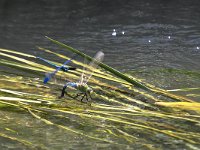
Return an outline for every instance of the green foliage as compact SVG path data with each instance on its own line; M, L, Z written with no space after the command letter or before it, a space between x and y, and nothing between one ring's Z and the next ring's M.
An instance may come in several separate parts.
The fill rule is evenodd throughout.
M72 89L68 89L68 95L61 99L57 98L60 94L61 90L66 78L75 81L79 80L81 74L85 70L79 69L65 73L58 72L57 77L61 83L50 82L47 86L42 83L43 73L55 70L40 63L34 56L12 50L0 49L0 55L5 58L0 60L0 64L5 67L9 68L6 72L0 69L0 112L7 114L1 116L0 123L1 124L0 137L20 144L31 149L37 148L40 149L48 149L50 144L54 149L59 148L52 144L59 141L57 137L61 134L71 138L74 137L80 137L78 143L83 141L90 145L96 143L99 148L108 148L112 145L122 149L126 149L128 145L130 149L138 148L145 149L164 149L166 145L162 142L172 143L168 145L170 149L174 149L184 147L187 149L194 148L198 148L200 136L199 127L200 123L199 116L199 103L192 100L186 97L176 95L147 83L136 78L126 75L103 63L100 64L101 69L96 69L92 78L88 84L94 89L93 99L87 103L83 103L78 99L74 99L76 92ZM91 61L92 58L81 52L73 48L52 39L48 38L53 42ZM60 58L68 59L68 57L50 50L43 48L38 48L46 53L50 53L59 59ZM46 134L50 134L53 142L48 143L39 136L45 138ZM73 63L81 68L88 66L73 59ZM185 88L181 89L190 92L194 90L198 91L200 87L196 87L192 90ZM49 129L47 133L42 131L47 128ZM16 74L11 68L18 70ZM21 111L11 111L18 108ZM26 118L31 118L30 120L22 121ZM34 139L31 134L37 135ZM11 118L17 118L13 122ZM38 135L35 130L40 131ZM26 117L18 117L24 115ZM52 130L57 132L50 132ZM8 117L9 115L14 117ZM39 121L39 127L37 127Z

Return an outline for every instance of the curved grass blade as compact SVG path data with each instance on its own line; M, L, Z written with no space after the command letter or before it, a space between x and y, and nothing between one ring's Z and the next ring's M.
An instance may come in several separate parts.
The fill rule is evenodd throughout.
M35 146L30 142L25 140L10 136L3 133L0 133L0 136L10 140L13 141L17 142L26 146L27 148L35 150ZM45 149L43 148L39 147L42 149Z
M200 103L196 102L190 103L192 102L156 102L157 105L162 106L176 108L181 109L185 110L183 109L188 110L193 110L199 112L200 112Z
M180 89L176 89L166 90L169 91L173 92L182 91L189 91L200 90L200 88L182 88Z
M5 52L19 55L29 57L35 58L35 56L29 54L23 53L13 50L4 49L0 48L0 52L1 51Z
M110 72L123 79L126 80L126 81L131 83L136 86L145 90L150 90L149 88L142 84L137 82L138 81L133 80L127 76L123 74L117 70L113 68L112 68L105 64L101 62L100 64L99 62L99 66ZM78 50L75 49L60 42L52 39L46 36L46 38L53 42L54 43L63 47L64 48L65 48L83 57L84 57L90 61L92 61L92 57L89 56L83 53Z
M132 84L137 87L142 89L146 91L150 91L158 94L162 94L162 95L176 100L187 101L191 102L192 100L189 99L181 96L170 93L165 90L157 88L151 85L146 83L144 84L141 83L136 80L134 80L124 74L113 68L101 62L99 65L101 67L117 76ZM46 36L46 38L50 40L51 41L56 44L81 56L84 57L90 61L93 59L89 56L81 52L80 51L69 46L56 40L50 38Z

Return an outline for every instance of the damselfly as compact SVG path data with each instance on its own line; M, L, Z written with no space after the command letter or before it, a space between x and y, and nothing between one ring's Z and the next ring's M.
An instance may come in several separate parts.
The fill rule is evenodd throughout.
M64 71L62 72L67 72L69 70L74 70L77 68L69 67L65 66L72 61L72 59L77 55L74 56L70 59L65 62L64 63L63 65L59 66L45 59L40 57L35 57L43 61L56 68L53 72L49 72L45 73L45 77L43 81L43 83L45 83L46 84L51 78L55 76L56 73L60 70Z
M93 91L91 87L87 86L89 85L87 84L92 75L94 71L97 67L99 63L103 60L104 56L104 53L100 51L98 52L97 53L89 64L87 68L83 69L84 72L81 75L81 77L79 81L77 82L67 82L64 86L62 90L62 92L60 98L64 97L65 91L67 87L71 87L74 88L80 92L76 97L81 96L79 95L83 95L83 97L81 99L82 102L85 96L87 101L88 101L88 97L89 95L91 99L91 95L90 95Z

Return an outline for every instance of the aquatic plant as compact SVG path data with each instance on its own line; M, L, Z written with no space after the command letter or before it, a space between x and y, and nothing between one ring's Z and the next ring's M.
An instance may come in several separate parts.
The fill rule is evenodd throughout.
M122 149L138 148L139 149L163 149L167 144L170 149L184 147L190 149L198 149L200 136L200 132L199 128L200 122L200 118L199 114L200 110L199 102L194 100L193 97L198 97L199 87L166 90L156 87L151 84L130 75L125 74L103 63L99 64L100 68L94 70L93 76L89 82L90 86L94 89L93 100L87 103L83 103L78 99L74 99L75 91L69 90L69 95L62 99L57 98L60 94L62 87L65 82L66 78L76 82L79 79L82 72L87 71L80 68L89 67L80 61L72 60L73 64L77 65L79 69L73 70L69 72L57 72L57 77L60 81L60 83L51 82L45 86L42 82L45 72L50 72L55 69L48 66L37 60L35 56L28 54L6 49L0 49L0 65L9 69L1 69L0 82L0 107L1 117L0 122L1 124L0 137L12 142L16 146L32 149L38 148L47 150L49 145L51 145L51 149L60 148L56 143L65 146L73 147L76 140L78 142L74 145L85 145L85 149L93 146L96 142L96 147L103 148L110 147ZM73 53L75 53L91 61L91 57L80 51L58 41L48 38L52 42ZM40 50L60 59L69 59L69 57L44 48L39 47ZM180 96L176 93L181 91L190 92ZM46 134L50 134L48 143L46 138ZM49 129L45 133L43 129ZM34 133L34 137L29 135ZM56 64L61 65L60 63L55 62Z

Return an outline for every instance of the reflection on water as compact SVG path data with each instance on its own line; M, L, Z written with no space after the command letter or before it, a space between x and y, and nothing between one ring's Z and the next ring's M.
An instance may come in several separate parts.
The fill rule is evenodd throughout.
M200 36L199 31L200 13L199 9L200 1L196 0L190 1L179 0L175 1L163 1L159 0L153 1L145 0L135 1L127 0L119 1L100 0L64 1L42 0L30 1L22 0L14 1L0 0L0 48L13 49L30 54L37 55L55 61L59 62L58 57L42 52L35 47L40 46L55 50L60 53L64 54L68 54L66 51L49 42L44 36L46 35L60 41L79 49L92 56L101 49L105 54L105 63L124 72L127 72L136 77L144 79L149 83L165 89L186 88L195 88L199 87L200 49ZM48 149L96 149L100 148L121 149L168 149L169 146L172 149L196 148L195 143L193 146L193 141L199 143L199 116L193 111L188 112L156 108L149 99L142 98L140 93L132 99L131 95L115 96L115 91L103 89L107 92L109 99L96 100L93 107L82 106L78 103L72 101L68 102L64 114L55 111L51 116L41 114L42 117L69 128L84 134L78 134L62 128L45 124L42 120L35 119L24 111L14 110L5 110L1 107L0 116L0 122L1 126L0 137L0 147L5 149L20 148L28 149L32 146L28 143L14 139L11 144L9 139L4 134L26 140L31 141L33 145L38 145L38 149L45 147L51 147ZM28 83L21 89L17 87L18 83L24 85L23 81L11 78L7 84L1 76L0 88L5 88L38 94L45 96L49 89L36 88L38 83L33 83L34 79L26 79ZM199 89L192 91L197 97L189 96L187 97L199 102ZM98 137L108 140L107 142L90 138L84 135ZM26 76L36 76L37 79L39 75L31 72L27 72ZM186 91L180 91L179 94L185 96L190 93ZM60 93L60 91L51 91L51 96ZM117 99L122 106L118 107L118 103L111 101ZM7 71L5 66L0 68L0 71ZM132 104L135 109L126 108ZM148 108L155 111L144 112ZM128 100L138 99L133 103ZM183 141L182 136L190 141ZM5 92L3 96L11 96ZM176 115L171 118L170 113ZM110 100L108 106L104 105ZM77 103L78 109L74 108ZM178 136L179 138L173 137L172 135ZM110 110L111 107L117 110ZM34 100L38 98L30 97ZM138 112L135 107L140 109ZM94 118L91 119L92 114Z

